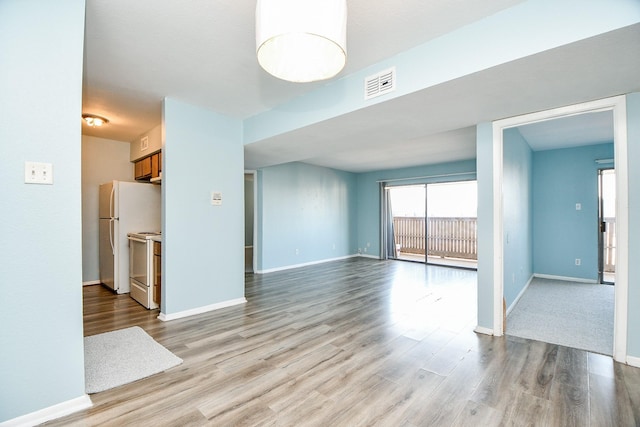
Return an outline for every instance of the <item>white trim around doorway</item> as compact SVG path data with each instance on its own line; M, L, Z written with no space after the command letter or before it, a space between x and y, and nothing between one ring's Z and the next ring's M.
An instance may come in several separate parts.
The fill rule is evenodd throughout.
M503 336L503 294L504 290L503 225L503 201L502 197L503 175L503 130L527 124L598 111L612 111L614 123L614 155L616 170L616 197L617 225L619 233L618 244L618 256L616 268L614 338L613 359L619 362L627 363L628 280L628 187L626 97L625 95L613 97L494 121L492 125L493 131L493 234L494 287L493 292L493 336Z
M252 175L253 185L253 224L252 249L253 253L252 260L252 269L254 273L258 273L258 252L260 249L258 242L258 181L257 183L258 177L257 170L245 170L243 175Z

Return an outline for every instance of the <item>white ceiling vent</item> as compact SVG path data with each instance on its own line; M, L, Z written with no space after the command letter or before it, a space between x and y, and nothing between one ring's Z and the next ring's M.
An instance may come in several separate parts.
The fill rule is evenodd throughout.
M394 91L396 86L396 70L394 66L393 68L388 69L366 78L364 82L364 99L367 100Z

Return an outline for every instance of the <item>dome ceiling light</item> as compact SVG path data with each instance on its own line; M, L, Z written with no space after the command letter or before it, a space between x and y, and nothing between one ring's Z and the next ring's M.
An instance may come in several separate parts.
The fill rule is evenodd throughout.
M82 118L84 119L88 126L93 127L99 127L109 122L109 120L103 117L91 114L82 114Z

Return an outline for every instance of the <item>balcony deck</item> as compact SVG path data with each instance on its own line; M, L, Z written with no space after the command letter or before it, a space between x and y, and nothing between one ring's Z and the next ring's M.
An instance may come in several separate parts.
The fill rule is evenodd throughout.
M477 269L477 218L435 217L393 217L394 242L396 249L395 259L418 262L425 262L425 252L429 253L427 263L432 264ZM606 284L615 282L616 240L615 218L605 218L603 238L603 257L604 269L603 280Z
M445 257L445 258L434 256L429 256L427 260L427 264L448 266L466 268L473 269L477 269L477 260L455 258ZM400 260L418 262L424 262L425 260L424 254L404 253L401 250L398 254L396 259Z

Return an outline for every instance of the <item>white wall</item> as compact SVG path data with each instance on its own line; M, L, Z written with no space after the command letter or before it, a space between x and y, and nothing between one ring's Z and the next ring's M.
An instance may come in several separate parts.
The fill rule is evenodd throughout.
M138 160L162 149L162 126L160 124L145 132L129 144L130 150L130 160L133 161ZM147 138L146 145L147 143L146 149L143 150L142 138Z
M112 180L134 181L134 165L129 161L130 143L88 136L83 135L82 140L82 265L83 269L82 278L84 284L99 282L98 234L99 224L98 218L99 185Z
M85 4L83 0L1 0L0 5L0 144L0 195L3 205L0 221L0 353L0 423L60 404L82 401L90 403L85 394L82 308L81 185L81 112ZM24 161L53 163L53 185L24 184Z

